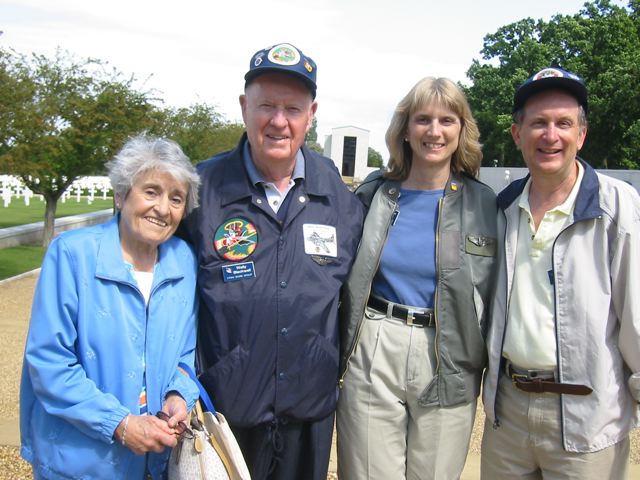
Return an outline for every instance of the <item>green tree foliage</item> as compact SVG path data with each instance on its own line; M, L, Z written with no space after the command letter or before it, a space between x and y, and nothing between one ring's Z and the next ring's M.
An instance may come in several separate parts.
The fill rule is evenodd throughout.
M317 120L315 116L312 121L312 125L307 133L305 138L305 142L308 148L318 153L323 154L325 149L317 142Z
M493 165L496 159L499 166L523 166L521 154L516 149L510 135L510 116L515 89L529 76L544 67L557 66L581 75L587 82L590 106L588 136L580 155L597 168L640 168L639 130L640 106L640 0L630 0L627 7L615 6L611 0L597 0L585 3L581 11L574 15L556 15L548 22L527 18L500 28L497 32L485 36L481 61L474 61L467 74L474 84L465 89L481 131L481 139L484 145L484 166Z
M383 159L381 154L377 151L371 147L368 147L368 155L367 166L370 167L383 168Z
M15 111L15 106L29 100L31 88L25 80L29 73L18 65L13 65L10 53L0 48L0 99L0 130L2 137L9 138L15 136L17 130L23 121L20 117L20 111ZM0 140L0 155L6 153L9 147L8 142Z
M46 206L43 245L47 247L52 237L57 200L77 177L103 172L103 164L121 147L126 138L150 126L153 121L151 100L148 92L141 92L134 89L135 78L123 79L119 71L107 71L103 63L92 59L78 61L68 53L58 50L53 58L37 55L26 56L0 49L0 95L2 99L0 110L0 171L18 176L33 192L44 195Z
M194 164L215 155L234 148L245 130L242 124L226 122L220 113L216 112L215 107L204 103L198 103L186 108L167 108L159 114L159 120L152 132L170 138L180 144L183 150Z

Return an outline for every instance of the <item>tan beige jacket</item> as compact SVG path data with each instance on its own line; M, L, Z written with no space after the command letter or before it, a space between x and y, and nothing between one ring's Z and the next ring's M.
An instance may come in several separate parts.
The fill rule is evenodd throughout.
M587 396L560 395L564 450L578 452L594 452L609 446L626 437L631 429L638 425L640 392L640 198L633 187L613 178L596 173L590 166L582 162L585 172L576 201L571 225L561 232L555 240L552 254L553 268L558 375L560 382L588 385L594 392ZM489 368L484 382L483 399L487 416L498 429L500 423L495 408L509 300L513 277L519 216L518 199L528 177L514 182L499 195L499 234L497 290L488 334Z

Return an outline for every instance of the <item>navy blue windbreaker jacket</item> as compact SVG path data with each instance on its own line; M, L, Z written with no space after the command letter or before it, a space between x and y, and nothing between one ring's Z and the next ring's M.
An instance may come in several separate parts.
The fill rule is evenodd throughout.
M234 427L250 427L276 420L310 421L322 418L334 411L336 405L339 356L338 310L340 289L348 274L360 239L364 213L362 205L343 183L334 163L303 146L305 161L305 177L291 192L286 219L281 223L266 201L264 192L251 183L244 167L242 153L247 138L245 134L236 149L216 156L198 165L201 178L200 205L183 223L182 234L194 245L199 261L198 281L200 298L197 356L200 379L212 397L215 405Z

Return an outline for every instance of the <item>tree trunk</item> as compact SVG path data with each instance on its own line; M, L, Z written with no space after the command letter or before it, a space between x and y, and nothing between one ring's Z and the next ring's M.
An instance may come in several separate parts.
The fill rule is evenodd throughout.
M54 231L55 215L57 207L57 198L49 195L45 195L45 213L42 243L43 247L47 248L52 240L54 235Z

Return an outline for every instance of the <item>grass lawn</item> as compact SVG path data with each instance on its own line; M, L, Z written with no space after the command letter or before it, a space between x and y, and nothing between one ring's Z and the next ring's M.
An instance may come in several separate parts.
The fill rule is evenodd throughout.
M45 251L43 246L18 246L2 249L0 249L0 280L4 279L35 269L40 267Z
M25 224L32 223L44 220L45 207L45 203L36 198L31 198L30 206L26 207L22 198L13 198L10 205L5 209L0 202L0 228L5 228ZM89 205L86 198L81 198L81 202L76 202L75 198L69 199L64 203L58 202L56 213L56 218L86 213L112 208L113 204L112 200L109 196L105 201L101 197L94 199L93 203Z

